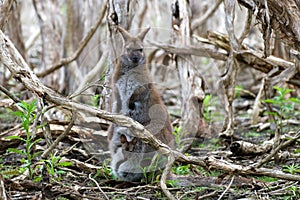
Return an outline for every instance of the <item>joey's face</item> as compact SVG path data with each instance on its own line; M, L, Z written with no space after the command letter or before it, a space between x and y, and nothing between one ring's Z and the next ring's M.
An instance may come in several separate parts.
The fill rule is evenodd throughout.
M132 62L134 63L138 63L142 60L144 59L144 54L142 41L141 41L137 38L132 38L131 40L126 42L124 48L124 54L126 54L128 59Z

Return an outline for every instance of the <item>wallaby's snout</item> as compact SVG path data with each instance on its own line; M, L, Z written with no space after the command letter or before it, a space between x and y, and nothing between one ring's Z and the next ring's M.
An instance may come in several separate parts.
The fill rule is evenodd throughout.
M136 49L129 50L129 52L127 52L128 56L133 63L139 63L141 60L142 59L144 58L143 47L139 47Z

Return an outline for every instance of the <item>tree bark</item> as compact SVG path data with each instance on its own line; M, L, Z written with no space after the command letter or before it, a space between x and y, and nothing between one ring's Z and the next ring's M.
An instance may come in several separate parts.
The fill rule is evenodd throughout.
M16 1L14 2L11 8L12 10L12 11L8 18L7 29L8 33L10 36L10 38L15 45L16 47L23 57L24 58L26 59L27 56L24 42L23 37L22 30L20 13L21 7L20 2Z
M190 145L196 135L201 129L198 124L202 121L202 103L205 97L205 88L204 81L200 75L196 70L196 66L193 64L192 57L189 55L181 56L183 55L177 55L177 66L181 84L181 96L182 102L181 109L182 131L182 141L186 141L181 144L182 146L182 151L185 151ZM191 12L190 8L189 1L185 0L176 0L173 4L173 21L172 19L175 38L175 43L180 46L191 45L190 34L191 36L190 25ZM174 24L175 20L176 24Z
M43 71L46 67L58 62L62 58L63 54L63 47L62 43L63 35L63 26L61 10L57 1L34 0L33 2L36 13L38 17L39 22L41 31L42 43L42 65L41 70ZM64 69L60 69L52 74L52 76L44 78L45 84L58 91L61 92L64 90L65 86Z
M300 29L299 31L300 23L300 5L299 1L295 0L287 0L283 1L279 0L238 0L239 3L247 8L254 13L257 11L257 18L262 25L262 31L264 35L266 40L271 40L267 33L270 27L279 37L281 39L287 44L299 51L300 49Z

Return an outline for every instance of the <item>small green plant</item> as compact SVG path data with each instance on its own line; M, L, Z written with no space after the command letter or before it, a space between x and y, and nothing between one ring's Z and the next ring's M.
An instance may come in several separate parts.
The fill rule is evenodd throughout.
M291 174L300 173L300 165L294 163L290 165L284 165L283 167L284 169L282 170Z
M144 160L146 160L151 159L151 163L150 165L142 168L144 177L142 181L148 184L148 183L152 183L159 182L160 174L161 173L157 173L162 169L159 169L160 163L165 162L166 162L166 158L164 156L162 159L161 155L157 154L159 155L152 157L154 158L148 158Z
M257 138L262 135L260 134L262 133L254 132L256 131L252 131L245 133L245 137L250 138L248 137L253 138Z
M176 186L179 181L180 180L166 180L166 183L168 187L172 187L172 188L176 187Z
M186 175L190 173L190 164L186 164L188 165L179 165L172 168L172 172L178 175Z
M300 199L300 189L298 185L298 187L294 185L288 188L288 191L289 189L292 193L292 197L293 197L296 199ZM289 199L292 199L294 198L291 198L291 195Z
M60 156L56 156L52 154L51 153L50 158L51 159L45 160L42 161L45 162L47 171L49 175L57 179L58 180L60 180L60 175L67 173L64 171L59 169L59 167L65 167L72 166L72 162L65 161L61 161L61 157Z
M241 85L237 85L235 88L235 98L240 98L241 96L240 95L243 90L243 87Z
M274 107L278 106L279 108L279 112L274 111L270 112L266 112L270 115L273 115L275 118L275 122L274 122L279 128L280 133L281 133L283 128L282 123L283 119L288 119L293 115L294 107L295 103L300 103L300 99L299 98L295 98L291 97L287 98L285 97L294 90L286 88L285 87L281 88L277 86L273 86L276 91L277 95L271 99L267 99L262 102L264 102L273 105Z
M175 142L177 145L180 150L181 144L181 140L182 132L182 128L180 127L176 127L178 126L174 127L173 135L175 136Z
M95 179L100 176L105 178L108 179L112 177L112 171L110 167L109 167L105 161L104 161L103 165L97 169L97 171L93 177Z
M300 148L296 149L295 148L294 153L300 153Z
M211 150L216 150L220 148L220 146L218 142L220 140L217 138L212 138L208 140L208 142L203 143L199 143L198 146L198 148L205 148Z
M92 105L95 107L98 107L99 106L100 98L100 94L96 94L92 96L91 97L92 101Z
M276 178L271 177L267 176L259 176L254 178L256 178L256 179L261 181L268 182L275 182L279 180Z
M210 110L212 95L206 95L203 101L203 115L205 120L207 121L211 121L212 119Z
M34 159L42 153L41 151L34 152L33 150L35 146L41 139L36 139L36 135L31 133L30 128L31 123L36 119L36 102L35 100L30 103L23 101L17 104L25 111L21 111L21 110L13 112L13 116L14 115L20 118L22 122L22 126L25 131L26 135L25 139L19 136L9 136L5 138L10 139L14 139L19 140L25 143L25 149L21 150L16 148L9 148L8 151L9 152L15 153L24 156L20 161L24 164L23 165L19 170L21 174L27 170L28 170L30 179L33 179L33 175L34 169L32 166L33 162ZM42 124L41 126L37 126L36 129L42 128Z

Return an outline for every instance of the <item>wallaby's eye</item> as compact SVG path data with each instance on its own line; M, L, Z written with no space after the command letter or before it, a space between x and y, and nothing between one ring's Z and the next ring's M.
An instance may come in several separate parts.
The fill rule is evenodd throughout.
M143 52L143 49L141 48L137 50L140 52Z

